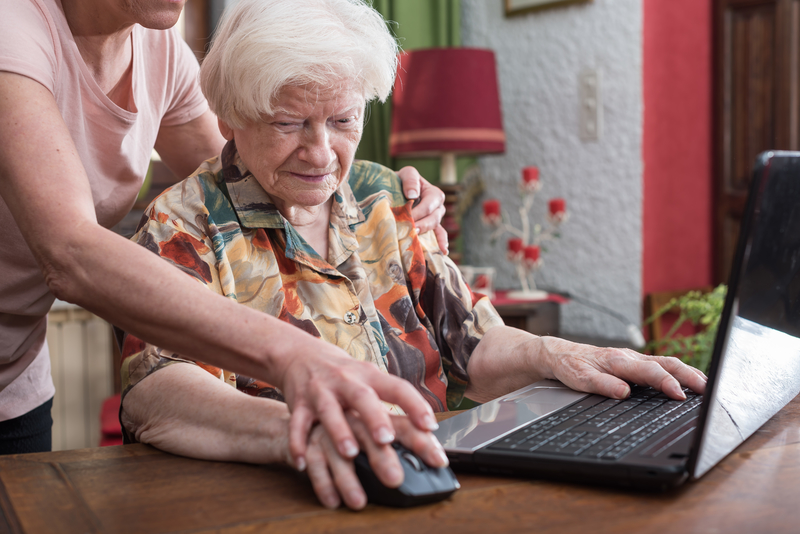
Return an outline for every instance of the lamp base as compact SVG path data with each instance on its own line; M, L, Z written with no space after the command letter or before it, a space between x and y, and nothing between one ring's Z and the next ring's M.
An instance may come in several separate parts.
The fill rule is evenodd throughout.
M544 291L538 290L517 290L513 291L509 291L506 295L506 298L516 300L544 300L548 298L548 293Z

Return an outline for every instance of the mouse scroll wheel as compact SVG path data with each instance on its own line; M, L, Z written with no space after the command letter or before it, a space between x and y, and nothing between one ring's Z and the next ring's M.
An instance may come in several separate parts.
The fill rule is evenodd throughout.
M423 466L420 460L417 456L412 453L408 451L405 451L400 453L409 463L413 467L415 471L423 471Z

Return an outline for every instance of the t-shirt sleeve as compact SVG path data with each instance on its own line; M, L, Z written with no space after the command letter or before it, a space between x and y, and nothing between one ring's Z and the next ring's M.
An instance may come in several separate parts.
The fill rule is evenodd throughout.
M201 116L208 108L208 104L200 88L198 77L199 71L199 65L194 54L188 45L174 29L168 30L169 38L168 42L171 49L170 59L175 67L171 71L174 77L170 82L171 94L167 95L168 100L167 107L161 121L161 126L174 126L184 124Z
M35 0L0 0L0 71L10 72L28 77L40 83L53 93L58 65L57 36L52 20L45 7Z

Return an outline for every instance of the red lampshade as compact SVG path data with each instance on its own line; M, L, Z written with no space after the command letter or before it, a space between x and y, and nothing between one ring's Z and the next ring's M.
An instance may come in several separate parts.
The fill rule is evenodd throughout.
M489 50L469 48L435 48L402 53L393 95L393 111L390 150L392 156L405 155L415 157L437 156L443 153L467 154L502 153L506 149L497 83L494 53Z

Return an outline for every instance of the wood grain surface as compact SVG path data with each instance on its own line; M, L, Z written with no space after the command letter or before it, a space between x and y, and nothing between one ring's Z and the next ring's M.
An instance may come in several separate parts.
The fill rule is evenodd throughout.
M305 476L285 467L199 461L166 454L145 445L135 445L0 457L0 533L157 533L168 532L275 533L338 532L422 533L599 532L800 532L800 396L701 480L662 495L532 480L459 474L462 489L445 502L409 509L395 509L372 505L360 512L326 510L319 505Z

